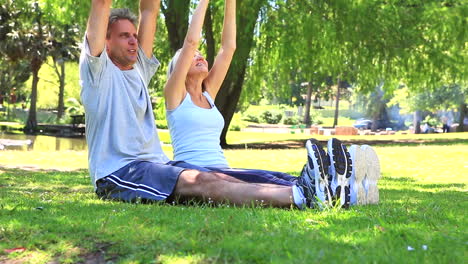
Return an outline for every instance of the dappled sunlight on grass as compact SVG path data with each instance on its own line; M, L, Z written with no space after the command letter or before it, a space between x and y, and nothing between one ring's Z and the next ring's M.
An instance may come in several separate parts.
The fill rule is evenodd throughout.
M410 178L416 182L421 183L443 183L460 182L466 184L468 183L468 160L465 158L468 157L468 148L464 145L452 145L450 146L430 146L408 147L387 147L376 148L380 160L382 171L385 177L399 177L397 178L405 177Z
M45 168L75 168L80 170L69 172L41 170L42 166L33 171L0 167L0 262L15 260L66 263L84 262L85 256L99 253L103 261L129 263L259 263L263 262L292 263L328 262L335 259L348 263L422 263L426 262L447 263L462 263L465 256L467 219L463 216L466 209L467 161L467 144L445 146L375 146L380 159L383 177L379 182L380 192L380 205L353 206L348 210L287 210L272 208L196 205L173 205L164 203L146 204L134 204L100 200L95 194L89 179L85 152L0 152L0 164L43 164ZM299 174L306 159L306 152L304 148L280 150L225 150L226 156L233 167L254 168L287 172L294 175ZM2 250L25 246L26 252L7 255ZM407 246L414 247L415 251L408 251ZM34 155L49 157L50 161ZM426 244L429 250L421 249Z
M173 255L166 255L162 254L157 257L157 259L158 263L162 263L163 264L167 263L176 264L188 264L209 263L214 263L219 259L217 258L206 258L204 255L200 254L187 255L183 256L177 255L171 254Z

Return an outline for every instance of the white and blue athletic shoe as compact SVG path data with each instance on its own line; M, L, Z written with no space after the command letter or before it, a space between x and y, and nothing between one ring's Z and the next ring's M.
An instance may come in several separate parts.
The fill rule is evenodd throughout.
M311 208L315 208L316 206L315 185L313 175L311 175L307 168L307 164L305 164L302 170L301 175L296 182L296 185L301 192L305 199L304 203L305 204L298 208L301 208L299 209Z
M339 140L335 138L333 138L328 141L327 148L330 159L329 173L331 177L331 189L333 193L335 201L339 203L340 206L344 208L348 208L350 204L350 180L352 173L353 168L352 163L349 152L347 150L345 145Z
M327 154L323 149L319 142L314 139L310 139L306 141L307 159L307 163L304 168L303 173L307 174L312 181L315 192L316 200L319 207L322 208L327 206L331 200L332 194L330 190L328 168L330 164L330 160Z
M367 191L364 186L364 180L366 177L366 169L367 169L364 150L358 145L351 145L349 149L350 156L352 161L352 167L353 165L352 173L350 179L350 205L362 205L367 204Z
M378 188L377 183L381 176L380 168L380 164L378 156L374 149L368 145L361 146L362 151L363 149L365 160L365 177L363 181L363 185L366 192L366 196L367 204L379 204L379 192Z

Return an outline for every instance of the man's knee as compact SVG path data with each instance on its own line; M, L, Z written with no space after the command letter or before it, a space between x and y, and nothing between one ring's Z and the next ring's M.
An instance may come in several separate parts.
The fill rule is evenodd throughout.
M181 194L191 194L198 193L202 192L206 185L208 183L215 180L215 175L211 173L206 172L202 172L195 170L184 170L180 175L175 189L176 193Z

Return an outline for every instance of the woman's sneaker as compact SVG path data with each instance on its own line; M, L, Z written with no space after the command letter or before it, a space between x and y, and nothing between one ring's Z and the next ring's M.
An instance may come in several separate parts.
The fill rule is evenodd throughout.
M311 208L315 208L317 203L316 199L314 177L310 173L307 168L307 164L305 164L302 170L301 175L296 182L296 185L301 192L305 199L304 203L300 208L299 206L300 209Z
M379 203L379 192L378 188L377 183L381 176L380 169L380 164L379 159L375 151L371 146L367 145L360 146L364 153L366 165L366 176L363 182L367 195L367 204L375 204Z
M310 139L306 141L307 159L307 163L304 168L305 173L313 180L313 184L315 188L315 194L319 207L326 207L331 200L332 194L330 189L329 180L328 168L330 164L330 160L327 154L322 147L318 141L314 139Z
M349 152L347 151L346 146L343 145L341 141L335 138L333 138L328 141L327 148L331 163L329 169L329 173L331 177L331 189L334 195L335 201L339 203L340 206L344 208L348 208L350 203L350 192L349 183L352 173L352 163Z
M350 156L352 161L352 168L353 166L352 173L350 179L350 205L360 205L367 204L367 192L364 187L364 179L366 176L366 171L367 169L364 150L358 145L352 145L349 149Z

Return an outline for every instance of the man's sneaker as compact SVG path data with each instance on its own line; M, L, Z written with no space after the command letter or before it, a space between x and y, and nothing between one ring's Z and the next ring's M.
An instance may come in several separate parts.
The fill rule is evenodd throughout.
M331 184L331 188L334 195L334 199L339 202L340 206L344 208L348 208L350 201L350 196L349 181L352 174L352 162L349 153L346 148L341 142L341 141L335 138L331 138L328 142L327 146L328 152L331 162L329 169L329 172L332 179Z
M310 139L306 141L307 157L307 163L305 167L305 173L312 179L315 189L315 195L318 201L320 207L321 207L329 203L327 202L331 200L332 194L330 190L328 168L330 164L330 160L327 154L323 149L319 142L314 139Z
M361 147L357 145L352 145L349 149L350 156L352 161L352 167L353 165L352 173L350 179L350 205L360 205L367 204L367 193L364 187L364 183L363 181L366 175L367 165L366 167L365 152Z
M367 193L367 204L375 204L379 203L379 191L377 185L377 183L381 176L380 171L380 164L379 159L375 151L370 145L364 145L361 147L364 153L366 164L366 176L363 182L365 189Z

